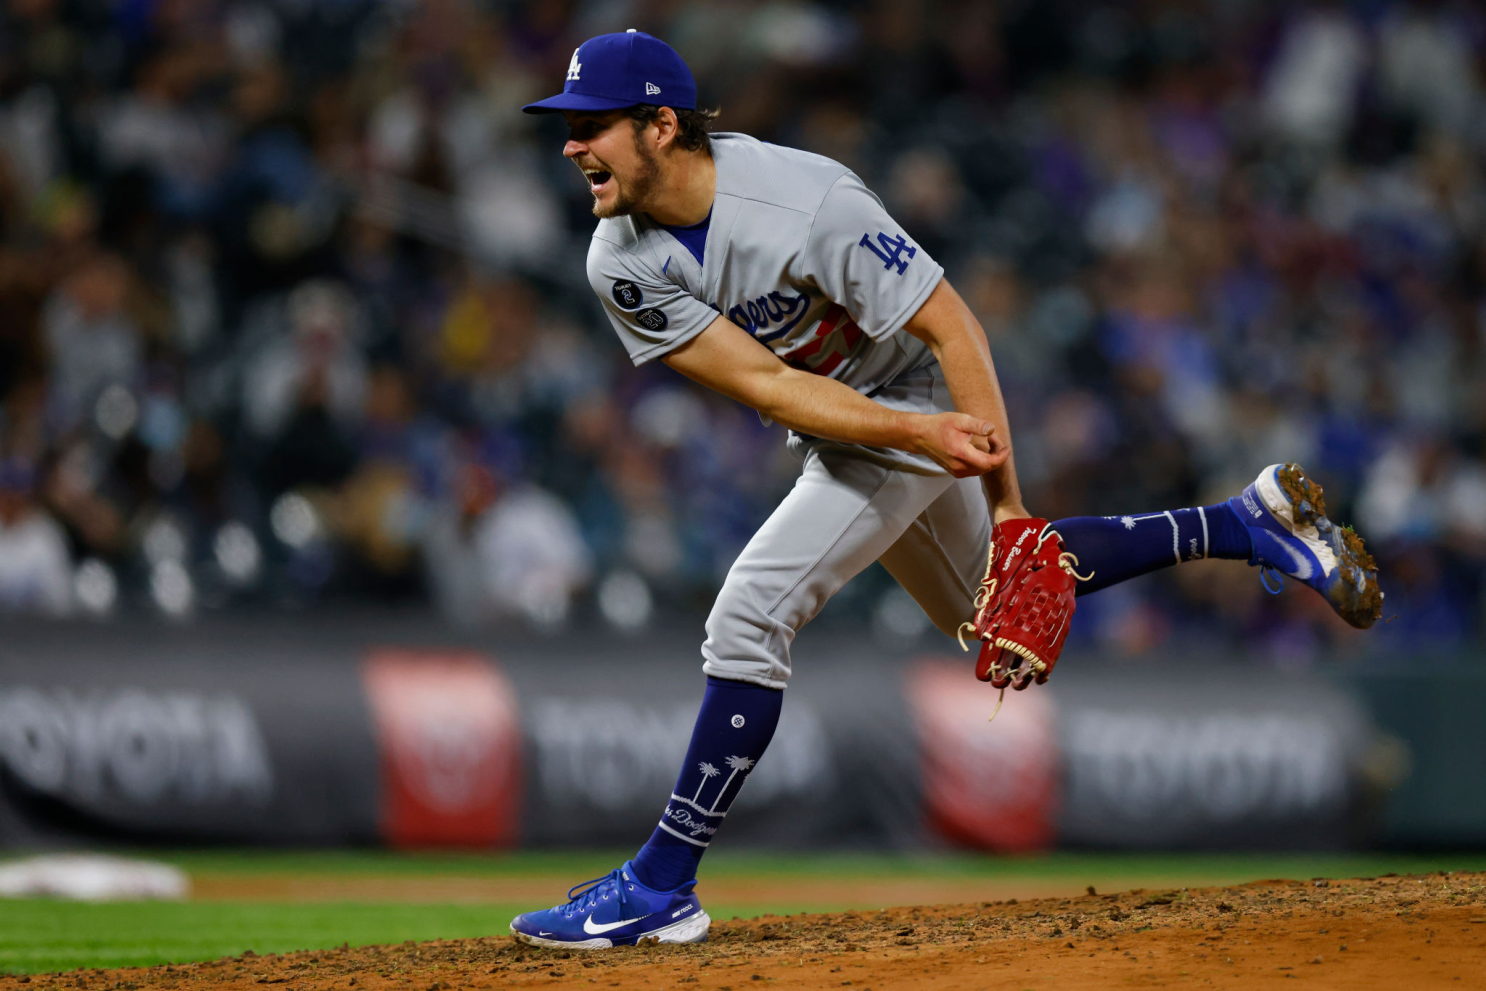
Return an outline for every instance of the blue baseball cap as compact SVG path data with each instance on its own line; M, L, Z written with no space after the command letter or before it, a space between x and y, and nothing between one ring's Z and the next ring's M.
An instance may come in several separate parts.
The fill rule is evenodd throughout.
M573 54L562 93L522 107L524 112L534 114L567 111L601 112L646 104L668 106L674 109L696 109L696 84L689 68L676 51L664 42L648 34L631 29L625 32L599 35L583 43Z

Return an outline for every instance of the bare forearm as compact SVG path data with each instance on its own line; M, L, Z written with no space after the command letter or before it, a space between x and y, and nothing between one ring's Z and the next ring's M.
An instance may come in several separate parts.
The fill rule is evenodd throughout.
M750 397L739 397L775 420L799 432L844 443L900 449L929 458L958 478L981 475L1000 466L1003 457L990 451L991 424L960 412L926 414L895 411L879 404L836 381L791 369L757 383Z
M1029 515L1024 508L1015 470L1008 413L984 331L976 318L945 279L910 321L906 329L926 343L939 361L956 410L993 424L996 443L1007 453L1003 464L982 476L987 498L996 521Z
M747 397L739 397L776 422L800 433L843 443L914 451L919 431L915 421L924 417L886 408L838 381L786 367Z
M992 425L962 412L923 414L890 410L837 381L789 366L725 317L719 317L704 331L663 358L670 367L800 433L838 442L873 447L889 447L923 455L957 477L979 476L1000 466L1004 455L992 451Z
M984 335L977 326L974 333L947 341L942 347L935 349L956 409L992 423L997 437L1011 449L1011 434L1007 410ZM1001 467L982 476L987 495L998 521L1009 516L1025 515L1014 464L1014 449Z

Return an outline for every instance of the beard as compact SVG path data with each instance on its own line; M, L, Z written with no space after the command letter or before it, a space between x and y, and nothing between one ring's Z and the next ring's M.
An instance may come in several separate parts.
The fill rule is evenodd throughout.
M612 173L616 188L614 201L609 206L602 206L596 196L592 210L593 215L600 219L624 216L637 212L650 197L659 181L660 171L658 161L652 152L641 144L637 133L635 139L635 148L639 163L634 173L621 182L618 173Z

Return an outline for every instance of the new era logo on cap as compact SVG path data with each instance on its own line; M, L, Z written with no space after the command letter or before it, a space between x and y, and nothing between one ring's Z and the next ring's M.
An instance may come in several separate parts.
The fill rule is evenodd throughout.
M681 58L669 45L645 33L633 31L595 36L584 43L571 55L562 94L523 107L527 113L576 112L600 112L622 109L644 103L658 103L663 98L666 105L676 109L696 109L696 84L689 69Z

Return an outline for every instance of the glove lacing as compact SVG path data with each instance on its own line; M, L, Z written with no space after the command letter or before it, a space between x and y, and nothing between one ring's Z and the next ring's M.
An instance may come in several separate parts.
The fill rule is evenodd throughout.
M973 634L981 624L998 588L999 579L994 573L996 554L996 545L993 539L988 556L987 568L974 599L975 612L972 620L961 624L957 629L957 640L963 652L970 649L963 639L967 629ZM1024 659L1036 676L1048 670L1046 663L1028 648L1000 637L984 636L980 638L989 641L995 648L1009 651ZM1076 555L1065 550L1058 554L1057 566L1079 581L1090 581L1096 572L1080 575L1076 569L1080 562ZM1035 559L1046 540L1057 535L1051 524L1044 528L1030 554ZM987 721L993 721L1004 700L1006 687L999 689L998 701ZM1008 677L1012 669L998 666L991 670L996 677Z

